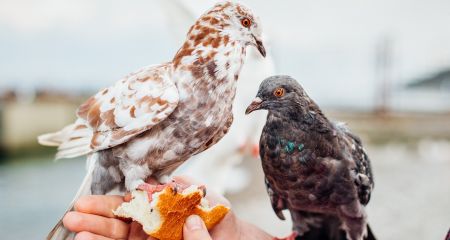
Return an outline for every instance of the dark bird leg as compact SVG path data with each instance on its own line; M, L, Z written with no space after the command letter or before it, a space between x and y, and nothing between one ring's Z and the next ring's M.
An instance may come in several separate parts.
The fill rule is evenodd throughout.
M293 231L298 233L302 238L303 240L303 237L306 233L310 232L311 228L315 227L320 228L322 219L317 216L320 214L316 214L300 211L291 211L291 216L293 224L294 223L293 227Z
M299 231L299 234L296 239L301 240L347 240L345 232L341 228L341 223L339 219L335 216L323 214L314 213L299 211L291 211L292 218L294 225L294 230Z
M347 240L346 235L344 231L337 228L330 229L329 227L325 226L321 228L319 228L313 227L313 228L302 236L300 236L295 240Z
M358 240L362 239L368 229L367 230L365 218L364 216L357 216L341 215L340 217L343 223L343 228L346 230L347 234L347 239L350 240Z
M366 240L376 240L376 239L368 223L367 225L367 236L363 239ZM450 240L450 235L449 235L447 239L445 240ZM449 233L450 234L450 230Z

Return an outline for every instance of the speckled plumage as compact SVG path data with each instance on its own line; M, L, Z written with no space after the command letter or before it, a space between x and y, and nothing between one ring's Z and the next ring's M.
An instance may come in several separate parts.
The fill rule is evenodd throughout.
M127 76L112 86L102 90L82 104L77 112L78 118L75 123L56 133L47 134L39 137L40 144L58 146L57 158L75 157L87 154L91 160L88 175L89 179L85 181L93 194L104 194L118 186L131 191L151 176L157 178L169 174L191 156L207 149L221 139L226 133L232 122L232 103L235 95L236 85L241 68L244 62L247 46L252 45L258 48L264 57L265 51L261 41L261 28L258 18L247 8L240 4L231 2L223 2L216 5L200 17L190 29L185 42L175 55L172 61L164 64L149 66ZM248 19L251 25L245 27L242 19Z
M265 109L269 111L266 123L260 139L260 153L267 188L274 211L280 219L284 219L282 210L286 209L290 211L293 222L293 230L298 232L302 239L347 239L351 240L374 239L372 234L367 232L368 228L364 206L369 202L374 183L369 160L362 146L360 139L349 131L344 125L330 122L315 103L307 95L297 81L287 76L274 76L263 81L258 92L256 100L249 107L248 112L260 109ZM284 88L284 95L280 97L274 96L274 91L279 88Z

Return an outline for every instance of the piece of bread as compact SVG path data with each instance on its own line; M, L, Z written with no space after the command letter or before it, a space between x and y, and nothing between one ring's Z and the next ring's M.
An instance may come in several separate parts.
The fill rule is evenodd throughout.
M173 187L168 185L162 191L152 193L152 202L149 202L149 197L146 191L138 190L132 191L132 200L121 204L113 213L117 216L126 218L130 218L140 223L147 234L158 239L165 240L178 240L183 238L183 226L187 217L194 214L200 216L203 220L207 228L209 229L216 225L228 212L229 208L223 205L217 205L210 209L208 201L204 198L202 189L194 185L187 188L180 192L175 191Z

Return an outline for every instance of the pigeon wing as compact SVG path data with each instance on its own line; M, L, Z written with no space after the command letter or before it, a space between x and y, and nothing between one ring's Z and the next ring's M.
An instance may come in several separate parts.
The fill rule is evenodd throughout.
M348 147L351 157L354 162L354 169L352 173L352 177L357 189L360 203L366 205L370 201L371 193L374 187L374 183L370 160L363 147L361 139L350 131L345 124L341 123L334 123L337 129L343 132L344 141Z
M371 193L374 187L373 175L372 173L370 161L360 141L356 136L352 134L348 136L353 140L355 148L352 149L353 158L356 164L356 175L354 180L357 187L359 200L364 206L370 201Z
M80 106L77 112L78 118L84 120L86 125L92 130L93 134L90 142L90 146L94 151L98 151L116 146L125 142L137 135L150 129L165 119L172 113L177 106L179 99L178 91L170 76L171 65L165 64L165 65L149 66L129 75L117 82L114 86L104 89L93 96Z
M285 217L282 211L282 210L286 209L286 205L284 201L272 188L272 187L267 178L265 178L265 181L266 189L268 193L271 203L273 209L277 216L280 220L285 220Z

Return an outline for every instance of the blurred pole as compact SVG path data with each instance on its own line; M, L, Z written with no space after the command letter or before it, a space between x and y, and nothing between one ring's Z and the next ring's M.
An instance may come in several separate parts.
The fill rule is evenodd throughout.
M6 154L5 141L3 130L4 126L3 122L4 120L4 114L3 116L4 108L4 102L1 98L1 95L0 98L0 165L5 158L6 158ZM2 94L1 91L0 94Z
M378 115L385 115L389 112L390 108L391 80L392 82L392 41L389 37L385 36L377 43L376 48L376 60L375 64L376 80L375 108L375 113Z

